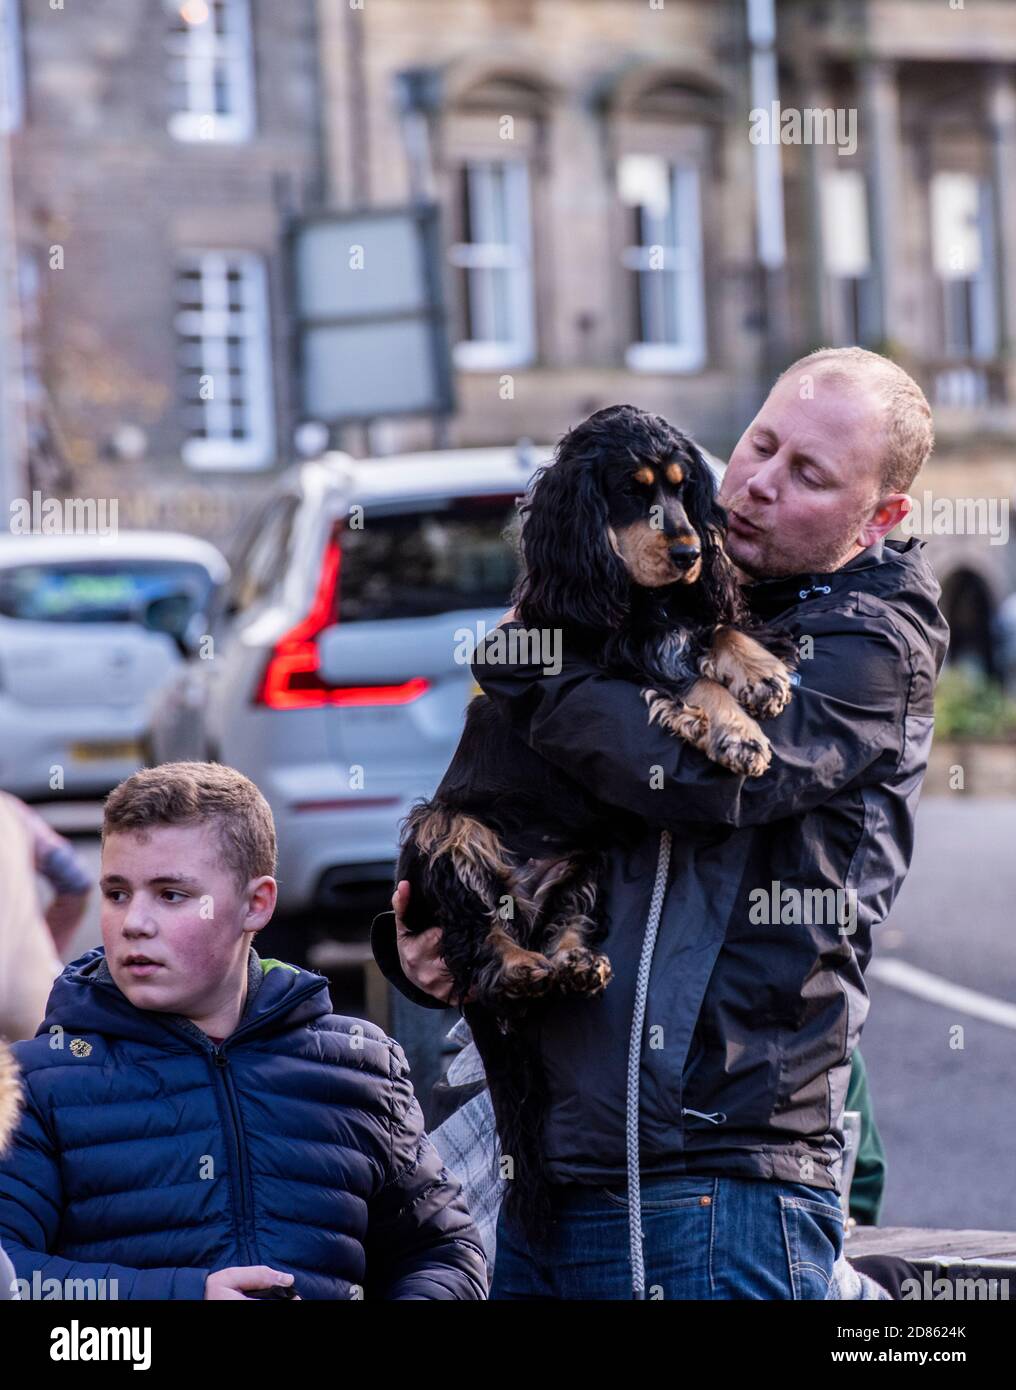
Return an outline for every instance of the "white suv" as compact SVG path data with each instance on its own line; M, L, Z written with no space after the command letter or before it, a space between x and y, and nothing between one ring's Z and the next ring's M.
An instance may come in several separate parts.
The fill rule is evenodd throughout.
M537 463L549 459L551 450L494 448L430 453L361 461L337 453L290 470L244 530L232 555L232 576L206 641L165 697L156 718L152 744L157 758L211 758L235 767L255 781L271 804L278 832L280 905L288 913L314 906L343 907L390 892L400 821L416 798L432 794L454 751L473 686L464 634L492 627L507 608L516 572L516 505Z

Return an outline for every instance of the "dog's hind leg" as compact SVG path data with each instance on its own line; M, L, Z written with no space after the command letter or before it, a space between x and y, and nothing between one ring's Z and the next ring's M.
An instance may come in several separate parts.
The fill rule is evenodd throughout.
M518 890L516 866L494 831L467 813L444 810L425 828L416 826L418 848L433 857L446 853L460 882L480 900L490 926L483 943L486 960L478 971L474 984L478 1000L494 1005L499 999L517 1000L539 996L551 986L554 970L546 955L520 944L518 929L532 925L532 907L525 894Z
M562 993L591 996L601 993L613 974L609 959L593 949L590 943L598 925L594 917L597 902L599 865L586 858L562 861L562 871L545 881L536 895L538 905L552 895L553 915L546 928L546 951L554 970L554 988Z

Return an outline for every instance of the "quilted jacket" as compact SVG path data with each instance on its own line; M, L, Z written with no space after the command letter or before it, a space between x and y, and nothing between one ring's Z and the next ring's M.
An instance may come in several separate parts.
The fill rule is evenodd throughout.
M449 1174L427 1136L402 1049L373 1024L333 1015L324 977L250 953L245 1011L234 1032L217 1046L188 1019L138 1009L118 990L99 947L67 966L56 981L37 1037L11 1047L22 1072L25 1113L0 1166L0 1241L21 1281L72 1298L71 1281L116 1280L119 1299L201 1299L207 1274L223 1267L262 1264L295 1274L295 1290L303 1299L484 1299L487 1290L483 1249L456 1179Z

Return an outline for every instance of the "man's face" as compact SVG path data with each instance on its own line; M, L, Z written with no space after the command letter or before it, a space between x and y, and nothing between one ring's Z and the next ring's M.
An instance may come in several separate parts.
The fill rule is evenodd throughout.
M198 1019L212 1016L233 998L254 932L269 920L274 902L274 879L257 878L241 890L221 851L215 827L207 823L187 826L160 826L145 832L109 833L102 846L101 926L107 961L116 984L136 1007Z
M880 500L880 472L883 454L882 407L864 386L812 375L814 399L800 399L802 376L795 373L778 382L734 449L718 494L730 517L725 550L740 569L755 579L834 570L878 537L874 532L868 540L864 527Z

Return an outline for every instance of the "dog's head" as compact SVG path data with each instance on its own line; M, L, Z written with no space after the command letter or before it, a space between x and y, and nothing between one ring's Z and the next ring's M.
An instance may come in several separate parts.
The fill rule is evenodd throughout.
M563 622L605 631L621 627L630 603L632 586L659 590L678 585L730 586L731 571L721 549L726 516L717 502L711 471L692 440L661 417L625 404L600 410L561 438L553 463L540 471L523 506L523 574L517 596L520 617L530 627Z

